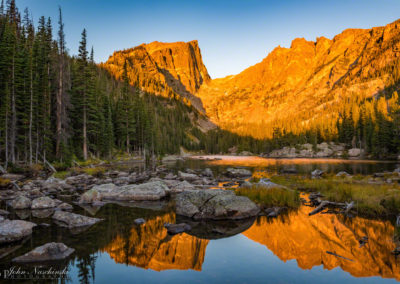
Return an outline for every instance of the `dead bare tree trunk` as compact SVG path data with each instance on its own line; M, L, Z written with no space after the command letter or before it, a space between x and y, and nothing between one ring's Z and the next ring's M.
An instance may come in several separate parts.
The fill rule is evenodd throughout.
M86 102L85 100L85 104L83 108L83 156L84 160L87 160L87 128L86 123L87 125L86 119L87 121L86 112Z
M29 139L28 137L29 143L29 163L31 166L32 162L33 149L32 140L32 133L33 115L33 73L31 69L30 72L30 103L29 122L29 135L28 133Z
M15 163L15 153L16 133L16 111L15 90L15 58L13 55L12 68L12 77L11 106L11 133L10 141L11 161L13 163Z

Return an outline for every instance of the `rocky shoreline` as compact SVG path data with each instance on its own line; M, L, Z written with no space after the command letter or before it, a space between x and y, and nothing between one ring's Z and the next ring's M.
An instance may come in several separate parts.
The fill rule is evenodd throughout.
M272 217L278 216L285 208L276 207L266 208L257 204L245 196L237 196L233 190L224 190L224 188L261 186L265 188L281 188L285 190L289 189L274 183L267 179L263 178L256 182L251 182L252 172L244 168L227 168L223 173L216 176L210 168L196 170L188 169L176 172L162 165L153 170L141 171L122 171L110 170L95 176L85 174L73 174L63 179L51 177L46 179L40 177L29 179L21 175L3 174L0 178L12 180L7 187L0 190L0 198L5 206L5 210L0 210L0 244L6 244L20 241L29 238L35 228L50 225L45 223L38 224L25 220L31 215L37 219L44 218L50 219L54 224L68 229L77 234L104 220L73 213L75 206L86 208L99 208L108 203L128 204L134 202L138 203L171 200L175 205L176 214L197 222L201 221L244 220L261 215ZM16 259L20 261L31 260L37 255L36 260L57 258L62 256L66 257L73 253L73 249L66 247L62 244L49 244L48 247L54 247L54 251L59 251L54 255L49 255L47 247L38 248L27 255ZM164 224L170 234L176 234L191 230L192 226L186 223ZM325 207L337 205L322 200L318 196L307 201L319 212ZM317 170L311 173L311 177L319 179L323 172ZM8 210L12 210L18 218L8 219L9 214ZM144 219L140 218L133 221L138 225L145 223ZM352 208L345 203L342 208L348 213ZM347 172L338 174L348 176Z

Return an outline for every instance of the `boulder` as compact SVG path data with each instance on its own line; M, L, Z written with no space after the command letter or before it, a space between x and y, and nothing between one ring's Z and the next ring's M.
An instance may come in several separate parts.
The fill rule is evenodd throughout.
M323 143L317 144L317 149L324 150L330 147L329 146L326 142L325 142L321 142Z
M228 168L226 171L226 175L230 177L248 177L252 176L252 172L246 169L236 168Z
M312 178L316 178L321 177L324 173L324 171L317 169L315 169L315 170L311 172L311 174Z
M37 210L32 210L32 216L36 218L47 218L51 216L53 214L54 210L55 209L35 209Z
M334 151L329 148L324 148L322 149L316 153L316 157L321 158L325 157L329 157L333 155Z
M214 176L212 170L209 168L205 168L207 169L204 169L202 173L203 175L204 176L212 178Z
M170 188L174 187L181 183L182 182L178 180L174 180L164 179L163 182Z
M284 187L275 183L271 181L269 180L271 179L265 178L261 178L259 182L258 181L257 186L259 186L269 188L284 188Z
M32 203L30 199L24 196L19 196L17 197L9 203L9 207L10 206L14 209L18 210L23 209L27 209L31 208Z
M164 178L168 180L172 180L176 179L177 176L172 173L168 173Z
M313 145L309 143L305 143L307 144L302 144L301 147L305 150L312 151L313 149Z
M71 255L75 250L66 246L65 244L52 242L35 248L35 249L21 256L17 257L12 260L15 262L32 262L51 261L64 259Z
M193 181L199 179L199 178L196 174L190 173L186 173L179 171L178 173L178 177L182 179L183 180L189 181Z
M97 201L101 201L101 195L97 189L93 188L85 192L81 195L79 200L78 203L83 204L90 204Z
M95 186L91 189L82 194L78 202L78 203L83 204L90 204L92 203L101 201L102 199L106 199L116 195L117 193L116 191L118 187L114 184L110 183L106 184L98 185Z
M12 242L20 240L32 234L32 228L36 226L36 224L34 223L21 220L5 220L1 222L0 223L0 244Z
M188 190L194 190L195 188L195 186L191 184L186 181L183 181L181 182L175 186L171 187L171 190L170 188L169 192L174 193L179 193Z
M64 211L56 211L53 215L53 219L58 225L69 228L84 227L93 225L100 221L101 221L101 219L89 217L73 213Z
M168 234L174 235L177 234L192 230L191 229L191 226L185 223L175 224L166 223L165 225L164 223L164 227L168 229L167 230Z
M142 218L138 218L134 220L134 222L136 225L140 225L145 223L146 221Z
M236 196L234 192L230 190L210 189L205 190L187 191L178 194L176 201L176 212L177 214L193 218L197 220L204 219L212 219L216 220L229 219L242 219L252 217L258 215L259 209L256 204L246 197L242 196Z
M65 203L62 203L59 205L57 207L58 210L67 210L65 211L73 210L73 206L70 204L63 202Z
M7 179L13 181L17 181L22 179L26 177L25 176L20 174L4 173L6 174L1 175L2 180L3 179Z
M248 151L243 151L239 153L238 156L253 156L254 154Z
M165 197L169 189L163 182L157 181L152 181L154 182L149 182L137 185L129 185L123 186L117 189L117 194L111 198L120 201L146 201L159 200Z
M46 197L40 197L33 200L32 203L31 209L44 209L53 208L57 206L58 204L57 202L49 197L45 196Z
M336 176L339 177L347 177L352 176L350 174L345 171L341 171L337 173Z
M239 187L242 188L248 188L252 187L253 184L250 182L245 180L245 181L242 182Z
M361 149L359 148L351 148L353 149L349 149L348 152L348 156L351 157L359 157L361 154Z

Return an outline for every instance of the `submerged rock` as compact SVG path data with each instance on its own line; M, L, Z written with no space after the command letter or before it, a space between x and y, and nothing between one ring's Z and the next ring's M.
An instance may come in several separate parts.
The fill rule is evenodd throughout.
M164 227L167 228L167 232L172 235L181 233L192 230L191 229L191 226L185 223L175 224L166 223L165 225L164 223Z
M64 259L71 255L75 250L66 246L65 244L52 242L35 248L35 249L21 256L17 257L12 260L15 262L35 262L48 261L59 260Z
M69 212L63 211L56 211L52 217L55 222L59 225L64 227L71 228L82 227L91 226L102 220L97 218L88 217L81 215Z
M22 239L32 234L32 228L36 226L36 224L34 223L21 220L5 220L0 222L0 244L17 241Z
M136 225L140 225L146 223L146 221L142 218L138 218L134 220L134 222Z
M242 219L252 217L257 215L259 211L258 206L248 198L243 196L236 196L234 192L230 190L209 189L205 190L188 191L178 194L176 200L176 212L177 214L193 218L197 220L202 219L213 219L217 220L226 219Z

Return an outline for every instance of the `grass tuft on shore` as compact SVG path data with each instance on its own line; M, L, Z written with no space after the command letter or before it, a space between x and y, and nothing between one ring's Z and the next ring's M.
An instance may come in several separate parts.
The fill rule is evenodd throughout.
M356 179L335 177L330 176L319 179L312 179L308 177L294 176L289 177L285 176L275 176L271 178L273 182L294 188L300 191L313 192L319 192L324 195L324 199L337 202L347 202L354 201L359 214L367 216L390 215L394 215L400 213L400 184L374 183L368 183L369 178L365 177L363 179L357 178Z
M300 204L299 196L299 192L277 187L270 188L257 185L253 185L252 187L245 187L237 188L233 189L237 195L246 196L253 201L258 204L266 207L272 207L276 206L279 207L298 208Z

